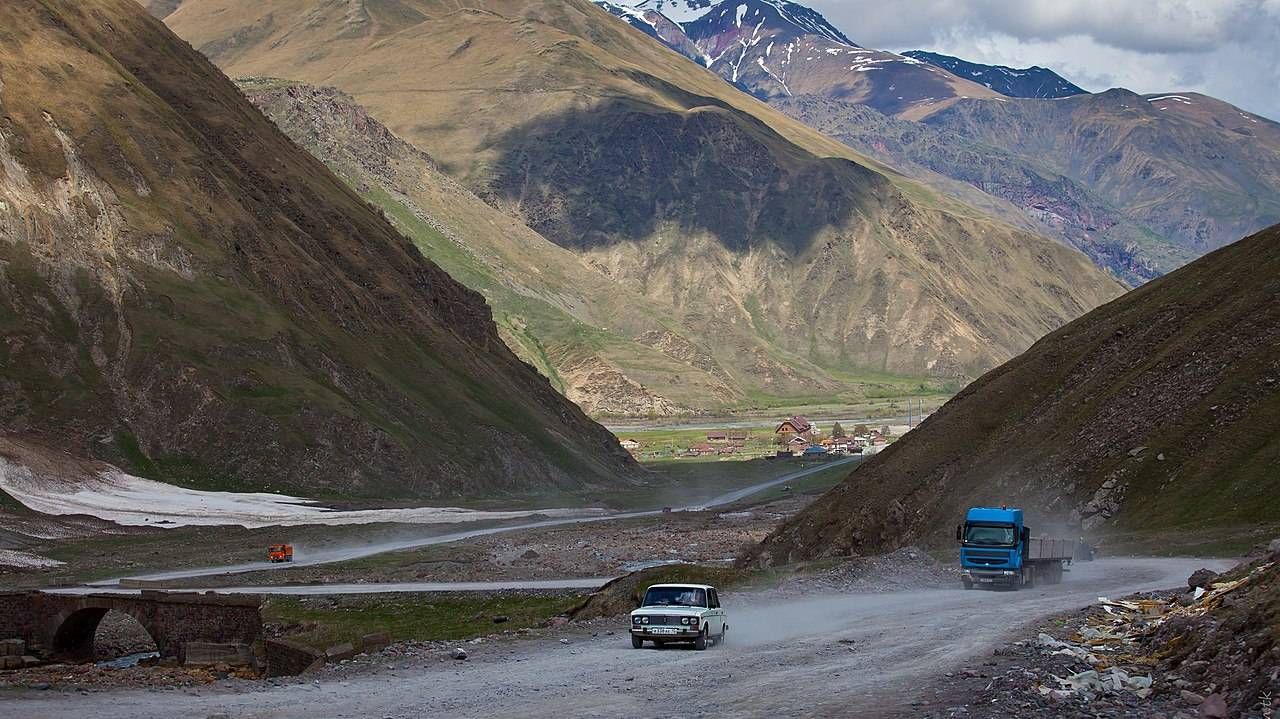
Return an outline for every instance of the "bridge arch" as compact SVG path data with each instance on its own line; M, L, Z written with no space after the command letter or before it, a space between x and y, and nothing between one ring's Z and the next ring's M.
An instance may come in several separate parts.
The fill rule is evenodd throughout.
M98 640L99 629L110 615L114 614L125 617L145 633L157 651L161 648L155 629L147 624L144 618L137 616L126 607L106 607L99 606L76 609L62 616L54 629L50 647L54 655L77 660L91 660L97 658Z
M139 594L94 593L85 595L40 591L0 591L0 638L20 638L39 652L84 658L92 657L96 630L108 612L115 610L130 616L146 630L162 656L179 656L188 642L236 643L251 644L261 635L260 597L251 595L235 596L142 590Z

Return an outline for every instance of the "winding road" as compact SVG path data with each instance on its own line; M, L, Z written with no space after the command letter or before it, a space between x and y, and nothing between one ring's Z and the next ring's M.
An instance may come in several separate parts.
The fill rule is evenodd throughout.
M233 718L453 717L518 718L553 716L562 718L644 716L779 718L821 716L879 717L887 706L904 706L929 680L981 656L1029 622L1094 602L1096 598L1182 585L1189 573L1202 566L1223 569L1225 562L1182 559L1116 558L1075 565L1062 584L1014 592L993 592L938 589L878 594L843 594L774 601L751 595L725 595L731 629L728 645L706 651L631 649L622 625L614 635L569 634L568 645L553 638L468 645L471 658L467 663L432 657L381 666L364 673L284 684L242 683L172 692L127 691L104 696L24 692L4 701L6 715L40 719L90 715L98 719L141 719L221 713Z
M660 515L664 509L558 518L472 529L442 534L419 536L394 541L323 550L297 555L292 563L256 562L191 569L176 570L100 580L81 587L58 590L62 592L79 593L119 589L122 579L157 582L198 577L209 577L301 566L326 564L362 558L383 553L462 541L473 538L522 530ZM672 511L697 511L727 506L764 491L836 467L860 461L856 456L831 461L718 495L693 505L677 508ZM229 588L219 591L294 593L319 593L321 585L273 585ZM413 583L391 591L453 591L466 590L465 583ZM487 589L508 589L537 588L529 582L514 581L503 583L488 583ZM355 587L353 591L368 592L367 585L331 585L326 593L344 593L343 587ZM581 584L568 588L580 588Z

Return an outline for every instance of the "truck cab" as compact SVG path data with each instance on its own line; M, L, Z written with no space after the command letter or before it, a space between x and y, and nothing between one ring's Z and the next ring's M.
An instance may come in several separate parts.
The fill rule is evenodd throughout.
M976 586L999 586L1015 588L1034 585L1038 579L1051 584L1061 581L1065 565L1070 563L1075 547L1075 541L1032 536L1031 528L1025 526L1022 509L1005 507L976 507L968 510L963 524L957 527L956 537L960 544L961 581L965 589L971 589Z

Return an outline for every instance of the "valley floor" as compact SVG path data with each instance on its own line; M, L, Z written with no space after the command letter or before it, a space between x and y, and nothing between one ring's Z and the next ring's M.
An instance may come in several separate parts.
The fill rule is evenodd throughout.
M78 715L138 718L224 714L230 717L407 717L430 716L490 717L703 716L774 717L838 716L881 717L921 699L930 681L987 655L1020 628L1057 612L1090 604L1101 594L1113 596L1180 585L1189 573L1206 564L1201 560L1116 558L1075 565L1063 584L1016 592L996 593L939 588L883 593L845 593L788 598L769 593L725 595L731 618L730 642L707 651L630 649L622 623L598 620L584 627L568 627L528 641L488 642L467 646L469 661L455 661L440 652L390 658L362 670L274 684L238 682L168 692L138 691L113 692L109 697L75 693L20 691L5 699L6 709L32 719Z

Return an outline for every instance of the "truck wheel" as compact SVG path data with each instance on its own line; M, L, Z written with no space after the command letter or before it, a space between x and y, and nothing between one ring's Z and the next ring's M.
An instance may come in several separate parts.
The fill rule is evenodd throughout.
M707 632L706 628L703 628L694 642L694 649L699 651L707 649Z
M967 590L971 590L975 587L972 581L962 580L963 589Z
M640 636L632 635L631 639L632 647L636 649L639 649L643 647L644 641Z

